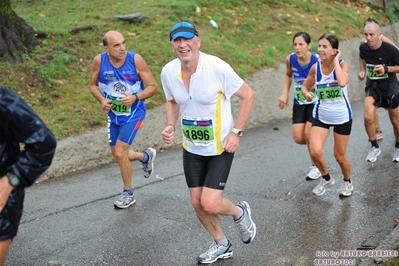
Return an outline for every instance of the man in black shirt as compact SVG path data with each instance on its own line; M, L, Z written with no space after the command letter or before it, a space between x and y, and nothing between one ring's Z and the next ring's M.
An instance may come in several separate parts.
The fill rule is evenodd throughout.
M12 240L17 234L18 229L23 210L23 204L25 192L25 187L31 186L50 165L53 158L56 146L56 140L53 134L37 115L18 95L4 87L0 87L0 192L0 266L4 264L8 250Z
M396 141L394 155L392 161L399 162L399 116L398 112L399 100L399 86L396 73L399 73L399 50L394 46L386 42L381 41L381 30L378 24L372 22L365 24L364 31L364 36L368 43L362 43L359 48L359 61L361 70L358 76L360 80L364 80L367 76L366 87L366 97L364 103L364 120L365 128L371 143L371 148L366 159L369 162L375 162L378 156L381 152L380 148L376 140L376 134L374 126L374 115L377 108L382 107L388 110L389 117L393 127Z

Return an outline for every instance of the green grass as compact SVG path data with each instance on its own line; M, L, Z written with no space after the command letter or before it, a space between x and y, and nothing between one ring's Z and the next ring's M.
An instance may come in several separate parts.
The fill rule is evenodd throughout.
M394 258L389 258L386 262L382 263L382 266L399 266L399 257L392 257ZM393 248L393 249L398 251L399 253L399 242L397 243L396 243L394 247Z
M109 30L117 30L123 33L126 39L127 48L142 55L150 67L161 89L156 95L147 101L149 109L164 104L164 97L159 77L162 66L175 57L169 43L169 31L174 24L181 20L186 20L195 24L202 38L202 51L216 55L228 62L243 78L248 77L263 69L276 67L283 63L286 55L292 52L292 38L296 31L306 31L312 36L314 48L319 36L326 32L333 32L341 41L359 36L362 32L364 20L370 17L377 19L383 26L389 23L388 16L392 20L399 17L393 7L388 15L358 2L347 5L347 1L313 0L221 0L217 1L205 0L155 0L139 1L121 0L114 2L95 0L87 1L55 0L13 0L11 4L15 12L22 17L36 30L46 32L49 36L28 56L24 56L22 62L12 64L4 61L0 61L1 84L17 92L26 100L51 128L59 140L91 131L106 124L106 117L99 104L90 93L89 84L93 57L104 50L101 44L104 33ZM145 13L147 19L140 24L132 24L115 20L113 16L129 14L137 12ZM92 25L94 29L73 34L68 31L74 27ZM211 18L219 24L219 29L212 28L209 22Z
M391 22L394 23L399 22L399 3L395 2L393 2L387 5L387 10L386 15Z

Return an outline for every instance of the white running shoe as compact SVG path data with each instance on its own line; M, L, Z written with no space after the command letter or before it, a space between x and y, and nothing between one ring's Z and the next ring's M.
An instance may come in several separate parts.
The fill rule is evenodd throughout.
M144 173L144 177L147 178L149 178L154 171L154 162L156 155L156 150L152 148L148 148L148 149L144 151L144 152L148 154L149 158L147 163L142 163Z
M344 181L341 186L340 193L339 195L342 196L346 196L344 197L351 196L352 192L354 188L351 182Z
M136 204L136 202L135 195L129 195L129 193L127 192L123 192L120 196L116 202L115 200L114 207L116 208L123 209L128 208L128 207Z
M371 162L375 162L377 160L377 156L381 153L381 149L379 147L377 148L373 146L372 146L366 158L366 161Z
M376 131L376 140L379 141L383 140L383 135L382 131Z
M335 179L332 177L331 176L329 181L327 181L323 178L321 178L319 183L312 191L313 194L319 196L324 194L326 190L326 188L328 188L335 184Z
M233 249L231 244L229 240L228 246L219 245L216 243L212 244L209 249L204 253L198 256L197 261L200 264L210 264L220 259L225 259L229 258L233 256Z
M251 209L249 205L246 201L241 201L237 203L237 206L241 207L243 210L243 214L239 220L235 221L235 222L241 234L241 237L244 244L247 244L251 242L254 238L256 234L256 226L251 217Z
M399 162L399 148L395 148L395 150L392 161L396 163Z
M319 170L316 166L315 167L314 165L309 167L310 169L310 170L307 176L306 175L306 179L311 179L315 180L321 177L322 176Z

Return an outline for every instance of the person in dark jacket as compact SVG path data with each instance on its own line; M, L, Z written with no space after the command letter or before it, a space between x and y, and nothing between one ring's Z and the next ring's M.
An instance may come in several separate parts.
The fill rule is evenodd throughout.
M17 234L18 229L23 210L23 204L25 192L25 188L31 186L51 164L56 148L56 140L52 132L26 102L25 102L15 93L4 87L0 86L0 266L4 265L8 250L12 240Z

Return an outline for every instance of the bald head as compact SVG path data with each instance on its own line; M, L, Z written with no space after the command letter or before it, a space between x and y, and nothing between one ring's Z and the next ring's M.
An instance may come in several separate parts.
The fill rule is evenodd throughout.
M369 22L365 25L364 29L365 33L366 31L370 32L370 31L375 33L377 34L381 34L381 30L380 27L377 23L373 22Z
M109 31L104 35L103 39L103 43L105 52L107 52L109 58L114 64L118 64L126 59L127 53L124 36L119 32L117 31Z
M103 43L104 47L109 45L110 41L116 39L123 39L123 35L120 32L112 30L105 33L105 34L103 38Z
M366 41L370 48L374 50L379 48L381 45L381 31L380 27L377 23L373 22L369 22L371 23L367 23L364 28L364 36Z

